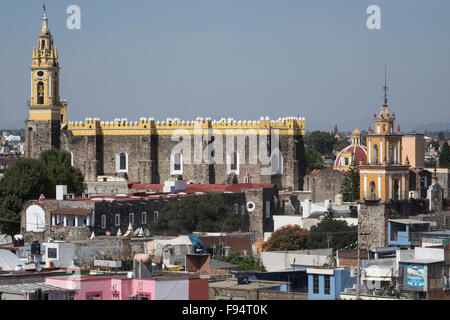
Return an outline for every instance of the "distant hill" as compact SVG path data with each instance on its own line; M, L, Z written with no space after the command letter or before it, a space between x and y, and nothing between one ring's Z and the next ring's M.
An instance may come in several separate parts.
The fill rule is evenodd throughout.
M429 123L431 124L426 124L416 128L412 131L414 131L418 133L424 133L425 129L426 130L433 132L443 131L450 130L450 123Z

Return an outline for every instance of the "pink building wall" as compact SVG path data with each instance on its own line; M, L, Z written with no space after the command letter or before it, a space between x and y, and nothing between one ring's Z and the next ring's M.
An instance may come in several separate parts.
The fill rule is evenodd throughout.
M99 294L101 300L113 300L113 293L118 294L120 300L131 300L130 295L148 295L150 300L208 300L209 279L176 279L164 280L142 279L128 279L112 278L93 276L82 276L76 277L72 276L70 277L47 277L45 283L69 289L75 289L75 300L87 300L88 294Z

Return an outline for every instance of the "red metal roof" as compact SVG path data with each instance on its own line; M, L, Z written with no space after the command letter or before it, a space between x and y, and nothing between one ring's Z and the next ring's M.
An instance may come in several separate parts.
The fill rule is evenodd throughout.
M355 165L359 165L361 161L365 163L366 161L367 163L367 154L366 147L359 145L350 145L345 148L340 152L335 161L334 166L335 167L341 167L340 163L341 155L344 152L351 152L354 159ZM351 164L350 162L349 165Z

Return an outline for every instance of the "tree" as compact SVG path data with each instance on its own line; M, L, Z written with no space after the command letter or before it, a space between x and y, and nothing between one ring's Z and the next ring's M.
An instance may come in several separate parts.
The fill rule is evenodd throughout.
M316 151L308 148L305 150L306 168L306 174L310 174L313 170L317 169L321 170L325 168L323 159L322 158L319 152Z
M280 228L273 232L271 236L267 241L263 243L262 248L265 251L295 250L305 249L308 237L309 232L297 225L288 225Z
M50 149L42 152L40 158L44 163L47 169L48 177L50 181L50 190L48 190L46 196L49 197L55 197L56 185L67 185L68 191L69 193L73 193L79 197L84 191L84 178L80 170L71 166L71 157L70 153L63 151L59 151L55 149Z
M310 233L308 238L307 247L311 249L328 248L333 248L333 250L338 250L356 241L357 239L357 226L349 226L347 222L334 219L334 213L331 204L330 206L319 224L311 227Z
M222 195L210 193L211 194L189 196L170 203L161 210L161 214L156 223L151 223L150 226L151 231L156 234L174 235L185 234L190 234L195 231L202 232L214 232L235 231L241 229L244 223L241 220L241 216L237 214L225 203L225 199Z
M343 182L341 186L341 192L343 196L343 201L347 202L351 202L359 200L360 194L360 179L359 168L355 166L354 160L349 168L349 170L345 174Z
M70 154L64 151L52 150L42 152L40 159L22 159L6 170L4 176L0 181L0 230L5 234L13 235L19 231L20 227L20 213L25 202L34 199L38 199L42 193L48 198L55 197L56 184L66 184L69 191L73 192L77 195L81 195L84 189L83 176L80 170L72 167L70 163Z
M306 136L306 144L309 148L318 152L322 155L333 155L333 146L339 141L335 137L328 132L314 131Z
M442 168L450 168L450 148L447 142L446 142L443 144L443 148L439 158L439 166Z

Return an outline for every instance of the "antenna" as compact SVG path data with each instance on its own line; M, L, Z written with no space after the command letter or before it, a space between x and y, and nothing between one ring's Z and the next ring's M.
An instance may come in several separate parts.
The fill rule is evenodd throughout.
M384 94L384 104L387 105L387 94L388 90L387 83L387 67L385 64L385 83L383 88Z

